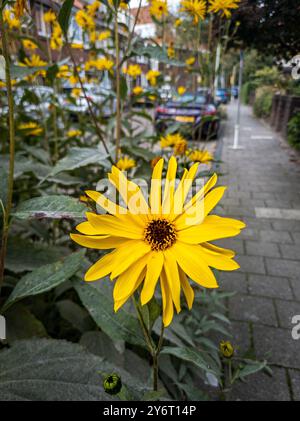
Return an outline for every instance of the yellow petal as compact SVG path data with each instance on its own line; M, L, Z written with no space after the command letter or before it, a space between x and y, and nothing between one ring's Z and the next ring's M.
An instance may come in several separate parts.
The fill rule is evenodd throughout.
M151 300L154 294L155 289L157 282L162 270L164 261L164 256L162 252L153 252L150 259L147 265L147 270L145 279L141 293L141 304L144 305Z
M171 322L172 321L174 312L173 303L170 290L169 289L168 283L164 270L163 270L161 274L161 280L160 282L162 295L163 311L163 322L165 327L167 327Z
M162 176L162 172L164 163L164 159L160 159L155 166L153 172L151 181L150 200L151 213L159 215L161 212L161 198L162 194L161 190L162 186L161 180Z
M96 191L85 191L86 195L90 197L92 199L107 212L113 215L125 214L129 213L127 209L118 205L107 198L102 194Z
M123 199L127 205L130 212L135 215L140 215L143 219L147 219L147 214L149 214L149 208L139 186L132 182L128 180L122 172L117 168L113 166L112 169L112 173L107 176L111 182L118 190Z
M126 219L125 214L121 220L115 216L109 215L98 215L87 211L86 215L89 223L97 230L99 234L116 236L133 239L143 239L143 232L142 228L138 225L132 223L131 219Z
M223 187L218 187L211 191L205 196L204 201L204 216L207 216L211 211L217 204L221 199L222 198L224 193L227 188L222 186Z
M102 231L98 229L98 230L93 227L88 221L85 221L76 226L76 230L83 234L90 235L99 235Z
M185 274L179 266L179 272L180 280L183 292L185 296L187 303L189 309L191 309L193 304L194 298L194 291L189 282Z
M178 314L181 310L180 301L180 282L177 263L175 258L170 249L164 250L164 259L165 257L164 265L165 273L166 277L174 304Z
M171 249L170 249L176 259L178 264L185 273L194 281L200 285L206 288L217 288L218 286L215 277L213 273L205 262L201 258L197 252L197 246L190 245L181 243L177 241Z
M201 245L204 249L205 248L213 253L218 253L223 254L231 258L232 258L235 256L235 252L233 250L222 248L210 243L201 243Z
M128 299L135 291L140 285L142 282L145 276L145 269L144 269L139 276L132 290L132 294L129 294L125 297L120 300L115 300L114 305L114 310L116 313L119 309L119 308L123 306L124 304Z
M241 229L246 225L240 222L240 221L228 218L225 218L214 215L211 215L206 217L204 221L200 224L195 226L189 226L183 230L179 230L176 222L176 227L178 231L177 236L178 240L186 243L193 244L198 244L219 239L224 238L235 236L239 234Z
M139 259L151 251L151 247L143 241L132 240L117 249L116 248L115 261L115 266L112 271L111 276L111 280L117 277L121 274L126 270Z
M186 204L185 209L186 210L195 205L195 204L198 200L203 198L215 185L217 182L217 176L218 175L214 174L213 175L201 189L194 195L190 201Z
M116 281L114 288L113 295L115 301L119 301L131 295L132 295L136 282L140 275L143 270L146 266L150 256L147 254L138 260L133 263L129 268L120 275Z
M100 259L94 264L89 268L85 275L85 281L95 281L102 278L107 275L113 270L114 264L114 259L115 251L112 252L107 254Z
M119 237L105 236L91 236L76 234L69 234L72 239L72 240L81 245L88 248L99 249L112 249L117 247L123 244L127 241L127 239Z
M197 163L193 165L192 166L187 173L187 171L186 170L178 186L174 195L174 214L177 216L182 213L184 203L189 192L195 177L196 176L199 164Z
M199 245L195 247L197 247L197 254L200 258L206 262L208 266L215 268L219 270L229 271L238 269L240 267L235 261L228 257L222 254L214 253L213 253Z
M168 214L168 215L172 212L174 200L175 183L176 179L177 162L175 157L173 156L172 156L169 161L167 173L165 182L164 197L163 195L162 213L164 214Z

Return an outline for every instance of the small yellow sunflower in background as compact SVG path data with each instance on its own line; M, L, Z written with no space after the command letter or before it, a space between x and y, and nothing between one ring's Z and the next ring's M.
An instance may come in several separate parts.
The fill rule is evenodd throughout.
M181 96L182 95L186 92L186 88L183 86L179 86L177 90L179 96L180 95Z
M82 135L82 131L78 129L70 129L67 133L67 135L69 138L78 137Z
M45 12L43 15L43 19L45 23L51 23L55 22L57 18L54 12L50 9L48 10L50 11Z
M234 353L234 349L232 345L229 341L221 341L219 347L220 347L220 351L222 355L226 358L230 358L232 357Z
M155 86L157 83L157 79L161 74L161 72L157 70L149 70L146 75L146 79L148 80L151 86Z
M132 91L134 95L141 95L144 91L144 89L140 86L136 86L132 89L134 90Z
M103 31L99 33L98 37L98 41L102 41L107 39L110 38L111 34L111 31L107 30L105 31Z
M192 66L195 62L196 61L195 57L191 56L192 57L188 57L185 61L186 65L188 66Z
M228 18L232 17L231 16L231 10L229 9L237 9L239 6L240 0L209 0L209 7L208 12L210 12L217 13L221 11L222 12L222 16L226 16Z
M135 79L142 74L142 71L140 65L136 64L130 64L124 73L125 73L134 79Z
M203 20L205 19L206 9L206 1L204 0L182 0L180 3L180 12L186 13L192 17L194 21L194 24L198 24L199 20Z
M169 46L167 49L167 54L169 59L171 59L175 58L175 50L173 46Z
M167 15L168 17L168 12L167 1L161 0L151 0L150 5L150 14L156 18L157 19L161 19L166 17Z
M175 142L174 147L174 155L178 155L182 156L185 155L186 151L187 151L188 143L184 138L181 139Z
M239 265L233 259L235 252L208 243L214 240L238 235L245 224L237 220L209 214L221 199L226 189L225 187L214 188L218 178L215 174L191 199L187 198L199 165L195 163L190 169L185 171L179 185L175 190L177 163L175 157L171 157L168 164L165 185L162 189L163 158L158 162L153 171L150 190L149 203L145 199L139 186L128 180L124 174L114 165L108 175L109 180L126 203L126 208L115 204L99 192L86 190L86 194L108 213L101 215L90 212L86 213L87 221L77 225L80 234L71 234L71 238L82 246L95 249L114 249L90 267L85 275L85 281L95 281L109 275L112 280L116 279L113 294L115 312L119 309L140 286L141 288L140 300L143 306L153 298L158 281L160 283L162 297L163 322L166 327L172 322L175 307L177 313L181 311L181 292L182 290L189 308L192 308L194 293L188 278L205 288L218 288L212 268L229 271L238 269ZM203 210L199 213L199 206Z
M175 20L175 25L174 23L175 27L178 27L182 25L182 19L179 18Z
M186 141L185 140L180 133L176 133L174 134L167 134L165 137L161 136L160 140L160 144L161 148L166 148L172 146L173 146L177 143L184 141Z
M34 122L28 122L26 123L22 123L18 125L18 129L22 131L27 135L36 136L40 135L43 131L43 128L38 125L38 123Z
M124 171L128 170L135 167L136 165L136 161L133 159L126 156L125 156L121 158L120 158L117 163L116 166L119 170Z
M206 164L213 160L213 156L212 155L209 151L205 150L204 151L200 150L194 150L187 154L190 161L195 162L203 163Z
M29 50L33 50L37 49L37 44L36 44L32 41L28 39L23 39L22 42L22 44L24 48Z

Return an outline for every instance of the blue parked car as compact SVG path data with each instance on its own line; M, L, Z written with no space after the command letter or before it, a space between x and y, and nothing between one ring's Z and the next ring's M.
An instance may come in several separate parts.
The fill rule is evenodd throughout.
M223 89L217 89L215 93L215 101L217 105L223 104L227 104L229 100L229 96L228 91L229 90L221 88Z

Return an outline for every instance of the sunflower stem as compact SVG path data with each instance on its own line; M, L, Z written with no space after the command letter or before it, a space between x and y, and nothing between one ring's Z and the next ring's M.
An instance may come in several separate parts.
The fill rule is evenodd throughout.
M115 161L117 162L119 158L120 151L121 133L121 117L122 119L121 110L121 101L120 72L120 54L119 35L118 12L118 8L115 13L115 41L116 63L116 118L116 142Z
M7 95L8 105L9 135L9 148L10 152L8 180L8 188L6 208L3 214L3 225L0 256L0 293L4 278L4 266L6 254L9 228L9 223L12 204L14 177L15 147L15 139L14 116L14 105L11 80L10 63L9 44L3 17L1 9L0 14L0 26L2 37L2 52L5 59L5 75ZM1 6L4 4L1 1Z

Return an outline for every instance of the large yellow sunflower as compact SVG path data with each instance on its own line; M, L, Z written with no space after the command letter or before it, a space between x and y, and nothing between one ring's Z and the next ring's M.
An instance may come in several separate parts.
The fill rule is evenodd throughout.
M229 9L236 9L239 7L238 3L240 3L240 0L209 0L209 7L208 12L218 13L220 11L222 12L222 16L226 16L228 19L231 15L231 10Z
M89 190L85 193L108 213L104 215L86 212L87 221L78 225L77 229L81 234L71 234L71 238L80 245L95 249L114 249L91 266L85 275L85 281L96 281L110 274L111 280L116 279L113 293L115 312L119 309L137 289L141 288L140 299L143 306L153 297L158 281L161 287L163 308L163 322L166 327L172 322L174 307L178 313L181 309L180 296L182 290L189 308L192 308L194 293L188 278L205 288L218 288L217 282L210 267L222 270L234 270L240 267L232 258L236 255L233 251L215 246L208 241L238 235L245 224L236 220L212 215L208 215L222 197L226 187L213 188L218 180L215 174L193 197L188 198L189 191L196 176L198 167L197 163L184 173L179 185L175 188L177 161L173 156L169 161L164 189L162 184L163 159L159 160L153 171L149 199L148 203L137 185L127 179L125 175L114 166L108 176L110 182L117 188L127 207L117 205L98 192Z

